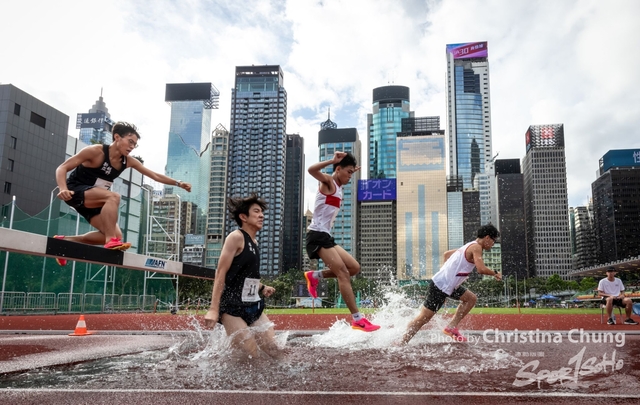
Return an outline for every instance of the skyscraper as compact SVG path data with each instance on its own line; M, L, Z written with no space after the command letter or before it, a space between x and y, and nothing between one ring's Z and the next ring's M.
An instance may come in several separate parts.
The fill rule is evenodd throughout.
M0 166L0 183L3 187L3 191L0 195L0 203L7 211L2 213L8 219L8 205L16 195L16 205L29 215L36 215L50 204L53 190L57 187L54 174L56 169L65 159L65 154L69 117L51 106L10 84L2 84L0 88L0 146L0 156L2 164Z
M494 225L500 230L501 264L505 276L516 276L520 279L527 278L527 261L526 238L524 206L523 176L521 172L520 159L501 159L495 161L495 173L497 189L496 197L498 212Z
M303 238L302 227L304 191L305 156L304 155L304 138L297 134L287 135L285 196L283 266L282 271L286 272L292 269L302 270L302 242Z
M579 269L595 265L597 264L596 255L597 250L596 243L596 231L594 224L593 206L591 203L586 206L570 207L569 211L571 230L571 235L573 262L574 269Z
M439 129L419 131L413 124L406 126L416 128L412 131L404 131L397 139L397 216L398 220L397 243L397 279L430 279L438 270L442 264L442 258L448 247L447 233L446 149L443 131ZM402 121L413 122L420 120L420 118L407 118Z
M407 86L384 86L373 89L373 98L372 113L367 115L368 134L369 174L369 179L396 178L396 135L402 131L402 119L412 117L414 113L410 111L410 92Z
M165 187L167 193L179 195L183 201L193 202L197 207L196 220L197 224L195 232L199 234L204 234L206 225L206 213L208 201L208 182L210 167L210 157L207 153L211 130L211 109L218 108L219 91L210 83L186 83L182 84L166 84L165 101L171 104L171 114L167 156L166 175L175 179L190 183L193 191L189 192L178 187L169 186Z
M106 144L111 144L113 140L111 131L113 122L103 99L102 90L99 98L87 113L81 113L77 114L76 129L80 129L79 138L84 143L89 145L97 143Z
M593 205L597 246L597 258L600 264L640 255L640 149L626 149L624 150L610 150L600 159L599 176L592 185L593 199Z
M276 276L282 268L285 173L287 94L283 84L283 73L279 65L266 65L262 66L237 66L235 73L235 85L232 91L228 167L227 193L228 197L245 197L254 192L259 194L269 204L265 214L263 227L258 236L261 259L261 274L265 276ZM235 222L227 216L227 232L237 228Z
M334 221L332 232L335 242L355 257L356 253L357 239L356 231L357 211L357 188L360 177L360 171L356 171L353 175L350 182L343 186L343 198L341 208ZM356 128L339 128L331 126L332 122L329 119L321 125L321 130L318 134L319 161L331 159L336 151L348 152L354 155L359 165L361 164L361 145L358 133ZM326 173L333 174L333 167L331 165L322 170Z
M449 173L453 176L461 176L463 189L477 189L475 182L476 175L486 172L492 157L491 123L490 116L490 93L488 51L487 42L471 42L473 43L451 44L446 45L447 67L447 95L449 142Z
M528 275L545 277L557 274L564 278L572 267L570 230L568 212L567 182L563 123L552 125L531 125L525 134L526 154L523 160L523 181L528 257Z
M211 159L209 183L209 196L205 247L205 267L210 268L216 268L217 266L225 236L226 200L226 190L228 147L229 133L225 127L219 124L213 132L211 139L211 150L210 155Z

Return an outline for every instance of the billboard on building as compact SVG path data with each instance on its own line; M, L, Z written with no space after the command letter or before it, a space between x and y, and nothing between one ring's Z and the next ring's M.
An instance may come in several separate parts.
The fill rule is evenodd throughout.
M488 58L488 44L485 40L485 42L476 42L456 44L447 44L446 47L447 52L452 54L454 59L482 58Z
M110 130L111 125L113 125L113 121L103 112L99 112L97 113L78 113L76 123L76 129L86 128L105 129Z
M397 197L396 184L396 178L384 179L360 180L358 182L358 201L395 201Z
M205 242L205 235L201 234L193 235L195 234L186 234L185 237L185 246L196 245L200 245L204 246Z
M209 81L208 83L186 83L166 84L165 98L165 102L180 101L210 100L212 94L212 85Z
M625 149L623 150L610 150L600 159L600 172L604 173L612 167L635 167L640 166L640 149Z
M559 147L564 147L564 131L563 124L547 124L545 125L531 125L528 129L525 135L526 150L527 152L532 148Z

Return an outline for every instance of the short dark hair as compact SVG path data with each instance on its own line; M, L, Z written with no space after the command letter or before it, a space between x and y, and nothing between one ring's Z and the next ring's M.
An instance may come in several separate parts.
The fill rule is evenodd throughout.
M137 131L137 127L133 124L127 123L128 122L118 121L112 128L112 133L114 136L117 134L122 137L126 136L128 134L132 134L136 135L140 139L141 137Z
M617 272L617 270L613 267L608 267L606 270L606 272Z
M477 232L477 237L479 238L483 238L486 236L488 236L495 240L496 239L500 236L500 234L497 228L491 224L487 224L479 228Z
M333 164L333 170L335 171L337 167L341 167L342 168L350 166L352 166L356 167L357 165L357 161L354 155L349 152L346 152L346 156L339 162Z
M255 192L248 197L242 198L241 197L235 198L230 198L228 201L229 210L234 219L240 228L242 225L242 221L239 216L242 214L249 215L249 210L253 204L258 204L264 212L267 208L267 203L262 199L261 199Z

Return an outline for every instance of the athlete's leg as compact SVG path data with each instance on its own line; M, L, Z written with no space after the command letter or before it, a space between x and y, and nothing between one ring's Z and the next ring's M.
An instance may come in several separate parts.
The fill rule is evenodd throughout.
M419 314L410 322L404 335L402 341L404 344L408 343L417 332L427 323L428 323L435 314L434 312L421 305L421 310Z
M345 263L339 250L345 251L337 245L331 248L321 248L318 253L320 257L334 277L336 277L338 282L340 292L345 303L352 314L358 313L355 297L352 289L349 269ZM325 273L323 270L323 276Z
M118 214L118 210L120 202L120 195L105 189L94 187L84 192L84 206L87 208L96 208L101 207L101 213L91 219L91 225L97 228L104 236L104 244L114 238L121 238L122 236L117 224Z
M356 275L360 272L360 264L347 252L340 246L336 244L333 248L337 250L343 262L347 268L350 275L352 277ZM321 272L323 278L336 278L336 275L330 270L325 270Z
M282 357L282 352L277 345L275 338L275 332L272 324L266 331L255 332L255 339L257 343L261 350L268 354L272 357L278 359ZM250 326L253 327L259 327L256 329L262 330L265 324L267 324L271 322L265 314L263 313L259 319Z
M246 323L242 318L229 315L229 314L224 313L221 318L221 322L224 327L227 334L232 339L232 347L239 349L243 355L241 359L245 360L251 358L256 358L258 355L258 347L252 332L249 329Z
M456 328L458 324L470 311L475 305L477 300L477 296L473 293L468 290L459 298L461 302L457 308L455 314L453 318L450 322L448 326L450 328Z

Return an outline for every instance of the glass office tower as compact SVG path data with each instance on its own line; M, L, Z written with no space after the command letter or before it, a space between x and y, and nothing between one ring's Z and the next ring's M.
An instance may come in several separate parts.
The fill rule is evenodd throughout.
M373 101L372 114L367 114L368 126L369 179L396 178L396 135L402 131L402 119L412 117L414 113L410 111L410 92L407 86L385 86L373 89Z
M232 90L227 187L227 196L232 197L243 197L256 192L269 204L265 214L263 227L258 236L261 259L260 273L266 277L278 275L282 268L283 250L283 225L285 205L284 193L285 187L285 170L287 93L283 85L283 72L279 65L265 65L261 66L238 66L235 73L236 77L234 89ZM238 228L234 220L227 215L227 233Z
M461 176L463 189L477 189L476 175L487 172L492 156L492 148L490 110L489 70L487 41L458 44L450 44L446 45L447 67L448 123L449 135L449 172L451 176Z
M211 83L189 83L185 84L166 84L166 90L165 101L171 104L171 114L167 156L166 175L175 179L190 183L193 191L189 192L178 187L172 186L165 187L166 193L179 195L183 201L188 201L196 204L197 208L196 220L197 224L195 233L201 235L205 233L208 198L208 183L210 167L209 145L211 130L211 109L218 108L218 101L219 93Z
M76 129L80 129L79 138L82 142L89 145L97 143L110 145L113 140L111 129L114 123L112 120L102 96L102 91L99 98L87 113L78 113L76 123Z
M408 134L397 139L398 163L397 192L397 261L397 276L399 280L408 279L430 279L439 269L442 263L442 258L448 246L447 235L446 151L444 131L434 131L431 135L421 134Z
M297 134L287 134L285 200L284 227L283 268L283 272L287 272L291 269L302 270L302 254L303 228L302 224L304 196L305 160L304 149L304 138Z

